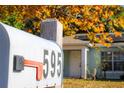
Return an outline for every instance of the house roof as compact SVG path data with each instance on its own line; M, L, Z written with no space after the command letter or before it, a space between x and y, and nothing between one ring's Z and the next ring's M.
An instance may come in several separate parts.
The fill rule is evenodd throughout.
M83 45L84 46L88 44L89 42L90 41L79 40L81 39L76 39L75 36L65 36L63 39L63 45Z
M89 44L89 40L86 34L75 34L77 35L69 36L65 36L63 39L63 45L77 45L90 46ZM122 34L122 37L115 37L114 34L109 34L112 36L114 43L113 41L112 46L124 46L124 34ZM98 46L102 46L103 45L97 44ZM99 36L99 35L98 34L98 36Z

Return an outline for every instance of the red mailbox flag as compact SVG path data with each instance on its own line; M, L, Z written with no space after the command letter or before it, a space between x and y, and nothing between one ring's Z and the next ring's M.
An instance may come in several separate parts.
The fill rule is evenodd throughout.
M43 71L43 64L40 62L38 62L30 60L24 60L24 66L36 68L36 80L38 80L38 81L42 79Z

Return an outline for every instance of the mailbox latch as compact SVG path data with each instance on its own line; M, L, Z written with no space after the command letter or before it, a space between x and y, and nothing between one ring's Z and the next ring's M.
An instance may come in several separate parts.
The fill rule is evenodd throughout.
M14 60L13 69L14 71L19 72L23 70L24 70L24 57L23 56L15 55L14 56Z

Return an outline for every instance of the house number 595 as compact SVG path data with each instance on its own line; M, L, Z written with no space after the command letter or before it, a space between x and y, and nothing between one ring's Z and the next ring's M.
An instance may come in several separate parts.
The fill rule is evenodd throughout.
M56 55L54 51L52 51L49 55L49 51L48 50L44 50L44 57L43 64L45 68L43 70L43 74L44 78L47 78L49 73L53 79L54 75L55 76L56 73L59 78L61 74L62 63L61 62L61 57L62 57L61 53L58 52Z

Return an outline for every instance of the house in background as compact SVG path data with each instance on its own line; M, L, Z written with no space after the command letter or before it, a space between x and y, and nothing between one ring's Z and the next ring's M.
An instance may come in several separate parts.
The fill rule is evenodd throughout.
M121 36L123 37L119 37L117 38L113 36L114 40L114 43L112 43L112 47L111 48L107 48L101 45L97 45L99 46L99 49L97 49L91 48L87 37L85 34L78 34L74 36L67 36L63 38L63 42L64 56L64 77L68 77L83 78L85 79L90 78L96 73L97 78L115 79L119 79L124 76L124 35Z

